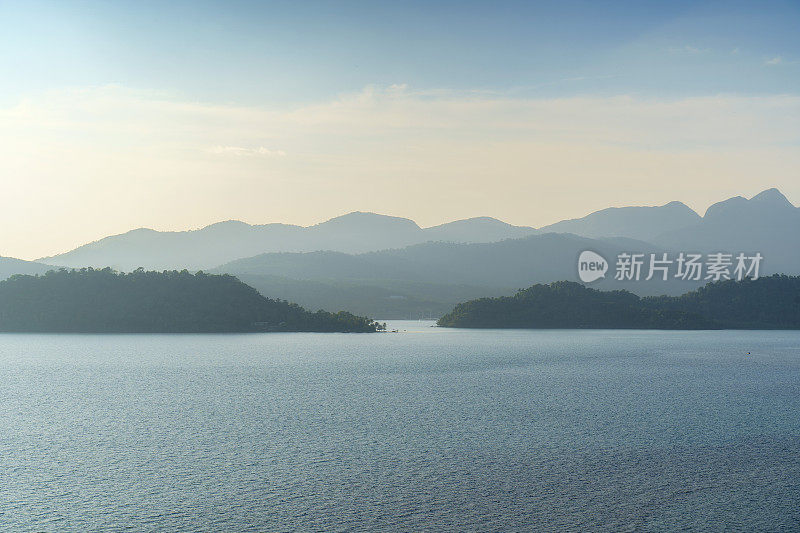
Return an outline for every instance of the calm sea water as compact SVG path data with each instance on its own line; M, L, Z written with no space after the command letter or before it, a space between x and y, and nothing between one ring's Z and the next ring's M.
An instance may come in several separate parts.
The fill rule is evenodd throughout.
M800 530L800 332L467 331L431 328L429 323L389 323L403 331L395 334L113 335L0 335L0 529L11 531L101 530L107 529L251 531L274 530L662 530Z

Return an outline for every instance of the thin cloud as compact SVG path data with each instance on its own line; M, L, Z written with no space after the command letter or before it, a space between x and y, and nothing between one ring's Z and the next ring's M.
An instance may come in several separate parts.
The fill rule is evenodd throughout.
M782 57L780 56L776 56L774 57L769 59L765 61L766 66L767 65L771 65L772 66L781 64L784 62Z
M262 146L255 148L248 148L236 146L225 146L220 145L212 147L208 150L210 153L220 155L243 156L279 157L283 157L286 156L286 152L282 150L272 150Z

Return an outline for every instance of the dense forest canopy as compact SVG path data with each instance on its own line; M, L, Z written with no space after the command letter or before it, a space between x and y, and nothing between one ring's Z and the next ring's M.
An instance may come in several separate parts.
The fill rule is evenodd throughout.
M477 299L459 304L449 313L439 319L438 325L448 327L489 328L610 328L633 329L800 329L800 276L775 275L754 280L714 282L678 297L661 296L641 298L626 291L599 291L574 282L564 281L547 284L538 284L507 297Z
M31 332L175 332L187 333L210 332L301 331L339 332L373 332L383 327L368 318L355 316L347 312L332 313L324 311L310 312L295 304L266 298L231 275L192 274L185 270L157 272L140 269L130 273L118 273L108 268L100 270L89 269L50 271L43 275L16 275L0 283L0 331Z
M755 280L746 278L741 281L727 280L710 283L705 286L676 297L661 296L643 298L644 303L653 308L675 311L686 311L696 313L714 319L721 327L733 329L800 329L800 276L792 276L777 274Z

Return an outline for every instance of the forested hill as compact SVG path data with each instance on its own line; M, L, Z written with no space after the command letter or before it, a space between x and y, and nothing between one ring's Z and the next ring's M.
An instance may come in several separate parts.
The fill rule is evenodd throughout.
M266 298L233 276L172 271L154 272L139 270L126 274L107 269L100 270L88 269L51 271L39 276L16 275L0 283L0 332L151 332L180 333L282 331L355 332L374 332L380 327L374 321L345 312L331 313L325 311L309 312L295 304Z
M725 328L734 329L800 329L800 276L790 276L777 274L756 280L746 279L739 281L730 280L715 282L677 297L658 296L642 298L649 307L672 311L682 311L696 313L713 319Z
M438 325L448 327L485 328L597 328L642 329L800 329L800 277L776 275L755 280L714 282L678 297L661 296L641 298L626 291L599 291L574 282L562 281L549 284L538 284L507 297L477 299L459 304L448 314L439 319Z

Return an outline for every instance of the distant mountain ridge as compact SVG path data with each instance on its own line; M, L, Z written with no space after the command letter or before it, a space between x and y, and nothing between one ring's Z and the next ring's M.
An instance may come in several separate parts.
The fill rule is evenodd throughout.
M254 225L232 220L213 224L197 230L174 232L162 232L143 228L104 238L59 255L43 258L40 262L69 267L112 267L126 272L140 267L151 269L209 269L236 260L266 253L332 251L353 254L406 247L427 242L488 243L546 233L568 233L591 238L625 238L652 243L659 248L678 249L751 251L763 244L777 265L784 268L795 264L800 255L787 252L774 240L790 227L797 227L800 210L789 202L778 190L768 189L748 200L739 196L712 205L702 217L681 202L673 201L660 206L640 207L615 207L599 210L581 218L566 220L537 229L525 226L515 226L490 217L478 217L422 228L410 219L365 212L352 212L309 227L277 223Z
M488 217L478 217L425 228L408 219L361 212L350 213L310 227L276 224L254 226L238 221L218 222L200 230L184 232L160 232L142 229L107 238L50 259L46 262L71 267L93 266L132 270L140 266L161 270L177 268L200 269L235 274L267 296L285 298L313 309L337 307L361 314L391 318L427 316L448 311L456 302L477 297L510 294L519 287L565 279L576 279L575 264L578 253L587 249L600 253L613 264L617 253L699 252L760 253L764 256L761 273L800 274L800 211L776 189L768 189L750 199L735 197L712 205L702 217L678 201L654 207L609 208L539 229L513 225ZM604 289L624 287L640 295L680 294L699 285L683 281L614 283L613 273L592 285Z
M511 295L516 288L565 279L576 279L576 260L582 250L593 250L612 262L611 272L592 286L605 290L623 288L640 295L682 294L703 284L705 280L691 282L678 279L622 282L613 280L615 258L620 252L658 253L698 252L763 253L760 275L780 273L800 274L800 247L798 210L776 190L768 190L748 200L740 198L714 204L702 218L683 204L673 203L654 208L624 208L600 211L582 219L585 229L600 232L601 226L616 235L621 212L625 218L668 217L673 213L672 231L657 235L650 242L624 236L590 238L569 233L539 233L521 238L489 243L423 243L404 248L353 255L333 252L264 254L221 265L216 271L234 274L264 292L295 300L313 308L327 303L329 298L346 300L351 312L397 318L427 309L443 312L448 304L484 289L484 296ZM315 291L304 290L303 282L315 284ZM633 224L634 234L646 225L641 222ZM652 235L659 227L652 225L646 230Z
M477 217L424 228L409 219L362 212L350 213L310 227L281 224L250 225L239 221L220 222L195 231L168 232L140 229L85 245L65 254L45 259L48 264L68 267L109 266L123 271L138 268L208 270L234 274L269 297L281 297L311 308L342 308L357 313L389 319L445 313L457 302L478 297L512 294L517 288L564 279L576 279L576 255L587 249L600 253L613 264L607 278L592 285L602 289L625 288L640 295L679 294L698 286L684 281L613 283L613 265L617 253L697 252L760 253L764 256L761 273L800 274L800 211L776 189L768 189L750 198L735 197L716 203L702 217L678 201L654 207L609 208L539 229L511 225L490 217ZM0 279L15 273L40 273L54 267L39 263L0 258Z
M37 262L26 261L18 259L6 257L0 257L0 281L1 281L15 274L22 274L31 275L42 274L55 267Z
M800 210L796 207L779 191L773 188L762 192L748 200L740 196L716 203L708 208L703 218L696 223L687 227L665 232L653 238L651 242L664 248L691 251L708 251L761 253L770 272L777 273L798 273L800 266Z
M582 218L562 221L554 224L542 227L539 231L548 232L572 233L588 237L612 237L619 236L648 241L665 232L682 229L698 223L703 219L697 213L681 202L673 201L662 206L648 207L632 207L608 208L590 214Z
M270 253L234 261L216 268L211 272L232 274L267 295L291 300L311 309L331 307L331 299L350 312L388 318L415 317L420 313L438 315L448 312L458 302L478 296L495 296L513 294L516 289L536 283L547 283L577 276L577 259L582 250L592 250L611 260L620 252L632 250L656 253L649 243L624 238L591 239L570 234L548 233L490 243L451 243L429 242L398 249L356 254L327 251L300 253ZM592 285L604 289L626 288L642 295L681 294L703 283L675 279L620 282L614 280L613 271L604 279Z
M510 225L498 220L486 217L463 220L423 229L410 219L363 212L353 212L310 227L281 224L252 225L237 221L220 222L201 229L181 232L161 232L142 228L102 239L64 253L41 260L66 267L109 266L122 271L129 271L139 267L151 269L209 269L233 260L273 252L307 252L329 250L347 253L359 253L392 248L400 248L433 240L452 242L490 242L537 233L535 229Z

